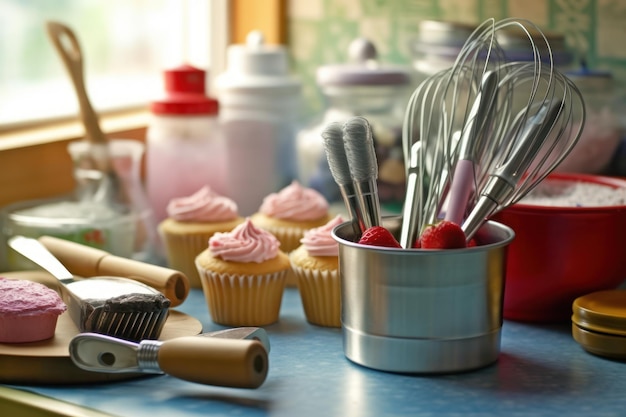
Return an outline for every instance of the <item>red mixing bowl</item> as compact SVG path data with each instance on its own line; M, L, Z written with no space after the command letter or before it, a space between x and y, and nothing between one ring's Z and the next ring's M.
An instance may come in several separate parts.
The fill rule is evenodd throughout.
M626 278L626 205L594 207L563 207L541 206L517 203L494 215L493 220L509 226L515 231L516 237L510 245L508 253L503 318L519 321L546 322L567 321L571 319L573 302L577 297L596 291L617 288ZM626 188L626 179L592 175L559 173L548 176L544 181L578 181Z

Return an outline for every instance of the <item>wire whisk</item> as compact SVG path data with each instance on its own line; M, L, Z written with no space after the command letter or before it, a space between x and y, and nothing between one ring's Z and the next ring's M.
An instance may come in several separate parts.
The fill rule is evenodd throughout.
M400 241L403 247L410 247L424 226L445 218L463 226L468 241L487 218L503 208L518 201L551 172L569 153L579 138L584 124L584 104L581 94L573 83L555 68L549 43L539 28L527 20L513 18L499 21L488 19L470 35L453 66L426 79L414 92L407 107L403 128L403 144L407 174L407 195L403 212L403 222ZM520 31L527 39L533 60L527 62L509 61L497 38L502 31Z

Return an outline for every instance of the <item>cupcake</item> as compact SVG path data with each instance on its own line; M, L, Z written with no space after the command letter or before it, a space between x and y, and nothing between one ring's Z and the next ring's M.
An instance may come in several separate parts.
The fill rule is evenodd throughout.
M39 341L52 338L55 333L58 317L67 309L66 305L55 291L42 284L26 280L9 279L0 276L0 343L22 343Z
M262 326L277 322L283 294L286 274L290 269L289 257L279 249L280 243L277 238L270 233L254 225L249 218L230 232L214 234L209 240L208 247L196 257L195 262L213 321L226 326Z
M305 231L326 224L332 217L329 213L329 205L323 195L313 189L301 186L297 181L293 181L290 185L275 193L270 194L264 198L258 212L251 216L251 220L255 225L268 231L277 237L281 244L280 249L287 253L298 247Z
M206 185L191 196L172 199L167 206L168 218L162 221L158 227L161 238L163 242L168 266L183 273L187 276L192 287L200 288L201 284L195 264L195 257L206 248L209 238L217 232L227 232L243 222L244 218L238 215L238 209L236 203L232 200L214 192Z
M338 268L338 244L331 235L333 229L345 221L338 215L325 225L306 231L299 247L289 254L292 269L296 278L306 318L312 324L329 327L341 327L341 301L340 282Z

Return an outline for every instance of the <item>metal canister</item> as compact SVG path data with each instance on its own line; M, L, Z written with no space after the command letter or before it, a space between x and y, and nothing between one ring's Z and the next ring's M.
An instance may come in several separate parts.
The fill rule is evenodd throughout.
M352 224L344 223L333 230L333 237L339 242L339 260L342 300L342 324L344 351L347 358L356 363L379 370L404 373L444 373L465 371L479 368L495 362L499 356L502 321L502 306L505 277L507 247L514 237L513 229L498 223L488 221L480 230L477 236L482 245L470 248L450 250L399 249L369 246L354 242ZM384 225L390 230L398 230L400 218L385 218Z

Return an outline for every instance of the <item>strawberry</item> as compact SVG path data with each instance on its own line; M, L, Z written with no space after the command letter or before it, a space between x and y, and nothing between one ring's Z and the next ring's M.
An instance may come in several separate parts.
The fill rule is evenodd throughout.
M391 233L385 228L381 226L374 226L367 229L362 235L358 243L367 245L376 246L388 247L401 248L401 246Z
M416 247L420 247L426 249L443 249L466 248L466 237L463 231L459 225L450 221L444 220L432 225L427 226L416 243Z

